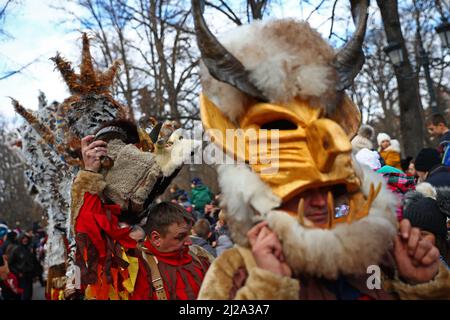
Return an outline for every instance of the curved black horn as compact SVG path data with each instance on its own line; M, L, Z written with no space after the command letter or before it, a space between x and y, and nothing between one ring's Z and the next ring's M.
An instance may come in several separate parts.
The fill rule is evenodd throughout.
M158 139L163 123L164 122L160 122L155 125L155 126L151 131L149 135L150 138L153 143L156 143Z
M249 73L238 59L233 56L217 39L208 28L203 16L204 0L192 0L192 10L198 46L202 56L203 61L213 77L218 80L229 84L241 91L261 101L269 101L255 85L249 80Z
M352 37L339 51L335 56L335 60L333 64L337 71L339 76L339 81L336 90L341 91L351 86L354 79L361 69L365 61L365 57L362 48L366 29L368 14L368 8L370 4L370 0L351 0L351 7L353 19L356 26L356 29Z

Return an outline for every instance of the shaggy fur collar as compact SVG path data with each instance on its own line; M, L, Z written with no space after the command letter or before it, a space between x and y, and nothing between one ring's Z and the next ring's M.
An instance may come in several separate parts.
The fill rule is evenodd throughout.
M377 174L356 164L355 169L362 182L362 191L368 195L371 183L377 184L382 182L382 190L373 203L368 216L349 225L343 223L331 230L313 229L306 229L299 225L296 219L283 212L274 210L280 203L280 199L273 195L269 187L262 182L257 175L252 172L244 165L219 165L218 170L223 199L222 203L226 210L230 228L234 241L243 246L248 246L246 235L247 231L257 222L265 219L280 238L287 261L295 273L305 273L309 275L334 279L340 274L365 274L368 266L380 263L384 254L392 247L392 242L397 231L397 223L395 215L395 197L386 187L385 181Z
M74 233L74 227L79 211L82 206L84 202L84 195L87 191L92 194L96 194L100 196L106 186L106 183L102 174L83 170L80 170L77 175L73 183L71 193L71 229Z

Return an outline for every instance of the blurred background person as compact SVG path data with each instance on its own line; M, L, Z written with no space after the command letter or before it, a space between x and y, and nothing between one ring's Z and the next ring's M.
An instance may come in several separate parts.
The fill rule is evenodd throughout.
M396 168L401 170L401 166L400 145L398 141L399 140L391 139L389 135L385 133L379 133L377 137L377 141L379 146L378 150L381 156L384 160L385 164Z
M216 250L217 256L221 255L224 251L234 246L227 223L226 218L226 216L223 210L221 210L218 215L218 221L216 225L215 229L217 236L217 243L215 248Z
M362 125L359 129L357 135L353 138L351 142L354 153L356 153L362 149L365 148L371 150L373 149L373 145L372 140L374 137L374 128L369 125Z
M204 209L205 205L210 203L212 201L213 195L207 186L205 186L200 178L197 177L191 180L191 202L196 213L198 219L204 218L205 214Z
M416 172L418 179L418 183L427 182L436 187L450 187L450 167L441 164L441 159L439 153L436 149L432 148L422 148L419 152L415 159L414 163Z
M201 247L210 253L214 257L216 257L216 251L211 245L209 241L212 235L211 227L209 222L205 219L199 219L193 226L192 230L192 234L190 237L193 244Z

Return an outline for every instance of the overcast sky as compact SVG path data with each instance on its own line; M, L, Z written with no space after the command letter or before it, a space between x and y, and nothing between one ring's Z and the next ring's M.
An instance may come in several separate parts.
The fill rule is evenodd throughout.
M80 35L72 30L77 26L67 21L63 24L59 23L64 20L67 15L60 11L50 7L50 5L58 5L61 1L49 0L25 0L18 6L12 8L4 26L6 31L11 37L4 39L0 42L0 76L4 76L7 71L17 70L31 62L34 62L20 73L0 81L0 113L10 121L14 121L19 118L15 115L8 96L13 97L21 102L26 108L36 109L39 90L44 91L50 101L57 100L61 101L68 96L68 92L59 75L54 69L53 63L49 58L54 56L58 50L70 60L76 60L79 56L77 45Z
M54 64L49 58L54 56L58 51L73 64L77 71L80 57L80 34L77 30L78 24L70 20L67 13L53 7L63 4L65 8L76 12L81 15L83 14L79 7L62 0L22 0L20 5L12 8L4 26L5 30L10 34L10 38L2 39L0 43L0 77L5 75L5 72L16 70L29 63L34 62L23 71L4 80L0 80L0 114L11 124L22 120L14 113L8 95L18 100L27 108L37 109L37 98L40 89L45 93L49 102L56 100L61 102L68 97L69 93L59 74L54 68ZM273 6L272 17L294 17L306 19L313 8L312 6L300 7L297 0L281 1L284 6ZM310 17L309 22L326 36L329 29L329 23L325 22L330 13L326 17L316 13Z

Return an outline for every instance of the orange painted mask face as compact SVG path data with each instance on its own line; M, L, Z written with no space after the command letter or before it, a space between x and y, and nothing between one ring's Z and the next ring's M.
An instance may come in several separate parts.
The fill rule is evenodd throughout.
M322 116L322 109L309 106L307 102L299 99L281 105L258 103L249 106L246 111L237 121L237 125L232 122L203 94L201 100L202 123L214 142L235 159L246 162L272 190L274 194L281 198L283 205L281 209L297 216L300 224L313 227L331 228L338 223L354 221L367 215L370 205L377 193L374 189L366 199L360 191L361 183L352 166L350 141L345 132L338 123ZM310 191L327 187L326 205L328 217L326 223L316 224L304 217L304 200L302 195ZM338 212L337 208L348 208L343 212ZM347 97L343 103L352 103Z

